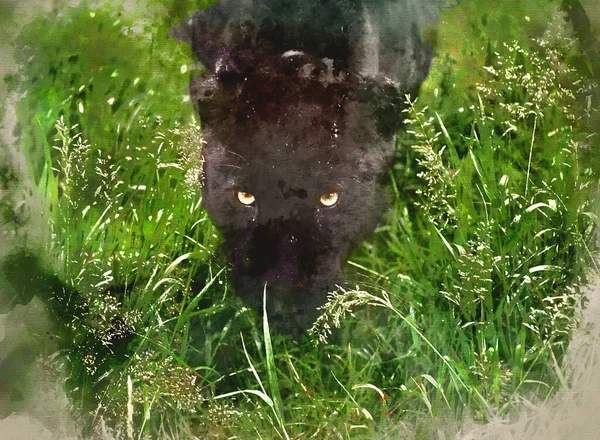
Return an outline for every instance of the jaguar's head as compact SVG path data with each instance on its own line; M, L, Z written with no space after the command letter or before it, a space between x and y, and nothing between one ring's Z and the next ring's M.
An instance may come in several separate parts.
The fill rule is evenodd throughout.
M401 126L403 94L416 91L430 68L431 45L421 41L419 28L435 15L436 0L380 2L376 1L344 2L261 0L224 0L182 23L173 32L176 38L189 42L205 68L205 74L193 77L189 91L195 108L201 119L205 141L203 203L229 246L235 288L242 297L262 311L262 296L266 287L268 316L274 328L292 334L310 326L329 292L342 282L342 265L350 249L373 231L386 206L382 184L395 151L395 134Z
M358 77L346 77L326 82L314 77L298 77L296 73L287 75L284 67L248 73L243 80L212 91L212 100L228 102L228 106L218 107L220 114L207 114L205 130L203 202L208 212L219 227L230 249L236 290L248 301L258 307L262 306L263 290L267 288L267 309L272 327L289 333L309 327L318 315L317 307L325 302L327 293L341 283L344 258L349 250L373 230L386 205L382 184L394 152L394 139L389 126L386 134L380 116L382 107L373 95L386 96L389 105L396 105L399 98L393 89L365 81Z

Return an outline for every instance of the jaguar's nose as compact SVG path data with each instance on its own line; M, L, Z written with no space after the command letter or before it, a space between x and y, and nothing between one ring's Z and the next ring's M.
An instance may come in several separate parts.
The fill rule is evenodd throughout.
M320 243L317 236L307 224L297 220L284 220L272 221L265 225L258 226L254 231L244 250L240 247L239 251L244 254L241 260L241 269L244 275L251 276L274 285L287 286L304 286L314 273L316 268L315 263L319 250Z

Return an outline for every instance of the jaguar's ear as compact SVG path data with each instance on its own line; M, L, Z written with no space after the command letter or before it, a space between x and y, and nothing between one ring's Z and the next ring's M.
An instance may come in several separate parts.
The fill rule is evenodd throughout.
M242 74L246 66L238 54L252 46L256 37L257 22L255 8L252 0L221 0L218 4L198 12L193 16L180 22L171 29L171 36L177 40L189 43L194 53L209 71L215 75L228 74Z
M350 53L350 68L365 78L388 79L395 83L401 95L416 92L428 73L433 53L433 46L438 15L438 0L406 0L389 2L364 2L359 20L353 24L349 37Z
M261 7L254 7L254 0L221 0L218 4L198 12L193 16L180 22L171 29L171 36L178 41L187 42L191 47L198 60L203 64L206 70L206 74L192 78L190 85L190 96L196 112L205 124L216 118L219 107L216 102L217 96L217 89L234 92L247 74L252 69L248 62L242 59L244 53L251 53L250 49L255 42L257 25L257 11Z

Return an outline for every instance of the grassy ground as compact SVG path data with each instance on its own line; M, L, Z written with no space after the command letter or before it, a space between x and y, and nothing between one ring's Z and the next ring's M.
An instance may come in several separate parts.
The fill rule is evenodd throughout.
M592 237L599 219L592 203L598 170L591 157L594 140L587 125L594 116L595 94L586 60L572 39L556 3L548 0L491 2L468 0L442 17L437 60L418 101L408 102L406 131L399 135L397 159L389 177L392 208L372 238L349 256L346 286L335 292L311 335L298 342L269 335L267 321L245 309L230 288L219 235L202 209L198 188L201 136L185 93L190 73L188 48L166 37L169 27L181 16L206 4L148 0L141 9L116 6L61 8L26 25L18 39L20 72L6 78L7 88L16 94L20 144L35 191L43 196L51 236L46 250L28 249L4 260L1 284L12 292L12 303L27 302L34 293L42 298L53 316L59 353L52 358L66 367L68 393L87 433L124 438L179 438L189 435L223 438L452 438L463 416L484 422L509 412L520 399L545 399L568 381L562 368L563 355L577 321L576 306L584 299L579 289L592 262ZM2 197L2 218L17 225L25 220L17 199ZM27 276L35 269L47 275L35 284Z

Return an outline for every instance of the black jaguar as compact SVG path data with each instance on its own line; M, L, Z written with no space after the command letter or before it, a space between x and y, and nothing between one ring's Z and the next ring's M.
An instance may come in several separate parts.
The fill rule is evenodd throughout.
M350 249L373 231L386 206L382 185L395 151L395 135L402 125L402 109L405 93L415 94L428 73L432 55L432 37L437 13L437 0L222 0L219 4L197 13L174 29L174 37L189 42L207 72L191 80L190 95L203 124L204 146L203 203L230 247L235 288L246 301L261 310L263 293L266 286L268 315L274 329L292 334L308 327L318 314L317 308L326 301L326 293L342 282L343 261Z

